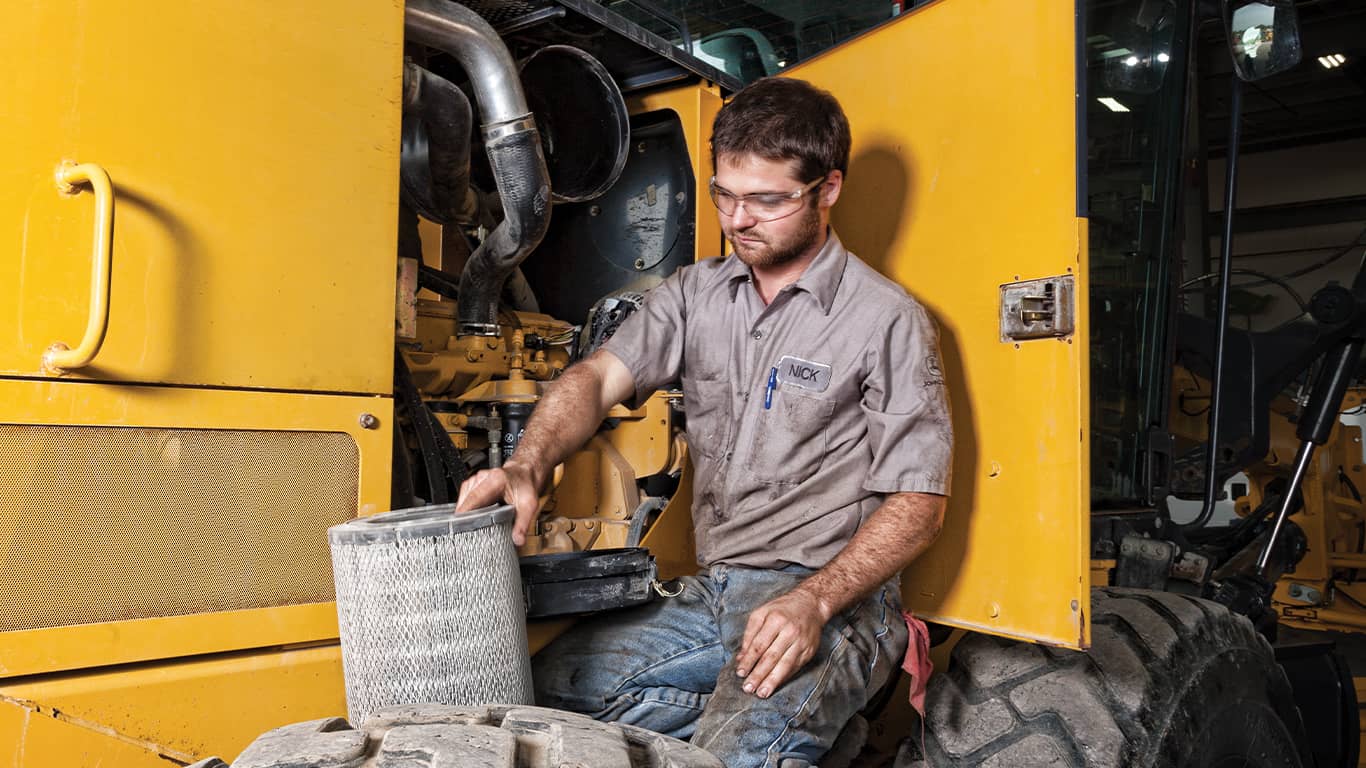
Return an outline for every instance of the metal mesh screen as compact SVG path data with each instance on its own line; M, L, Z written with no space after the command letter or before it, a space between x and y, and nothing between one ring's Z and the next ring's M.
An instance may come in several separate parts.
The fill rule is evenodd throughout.
M553 5L549 0L464 0L463 4L482 16L490 25L496 28Z
M334 597L325 529L354 517L357 511L359 458L355 441L344 433L0 425L0 631L7 631L328 601Z
M350 543L332 541L345 684L351 722L360 723L379 707L397 704L432 703L471 705L492 703L531 704L533 697L524 608L516 552L511 544L510 527L507 523L451 534Z

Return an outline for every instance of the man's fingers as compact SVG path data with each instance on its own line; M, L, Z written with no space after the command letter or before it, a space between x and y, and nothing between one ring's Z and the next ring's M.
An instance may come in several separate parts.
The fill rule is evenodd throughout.
M757 660L752 669L748 674L742 687L746 693L757 693L762 683L776 666L798 638L796 632L789 626L781 626Z
M456 513L461 513L486 506L501 500L511 504L516 511L512 533L514 544L519 547L524 545L527 533L539 510L539 499L528 475L524 471L509 467L481 471L462 483L456 504Z
M515 514L512 535L514 545L520 547L524 545L527 533L538 512L538 505L534 500L530 506L520 503L514 504Z
M737 661L736 671L738 676L745 677L749 675L753 666L769 648L782 629L783 621L780 616L761 608L751 614Z
M457 498L456 513L463 513L484 506L500 497L506 482L503 472L497 471L482 470L461 484Z
M754 654L753 649L755 637L767 615L767 608L763 606L751 612L746 623L746 627L736 659L737 674L742 677L747 674L749 668L752 664Z
M756 695L760 698L767 698L782 685L793 672L803 666L809 660L810 655L800 643L792 643L787 649L763 680L757 684ZM751 684L747 681L746 685Z
M532 523L538 515L540 507L540 500L535 488L528 482L509 482L505 496L505 500L514 506L516 512L513 529L513 540L515 545L519 547L525 543L525 537ZM510 478L515 476L510 474Z

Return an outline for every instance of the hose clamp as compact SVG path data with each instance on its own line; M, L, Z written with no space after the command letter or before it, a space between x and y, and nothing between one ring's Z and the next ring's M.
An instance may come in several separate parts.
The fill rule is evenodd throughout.
M501 327L496 324L474 323L463 323L460 327L458 336L497 336L501 335Z
M491 142L515 134L527 132L535 132L537 128L534 115L529 113L520 117L507 121L482 126L482 132L485 142Z

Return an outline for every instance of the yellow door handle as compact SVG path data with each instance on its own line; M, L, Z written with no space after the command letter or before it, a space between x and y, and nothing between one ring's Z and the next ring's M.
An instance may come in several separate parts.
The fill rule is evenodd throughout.
M58 191L65 196L78 196L83 186L88 185L94 193L95 224L90 293L90 307L86 329L80 343L73 349L61 341L54 342L44 351L42 363L45 372L60 373L89 364L98 352L103 342L108 327L114 202L113 190L109 175L97 164L63 162L57 169L55 177Z

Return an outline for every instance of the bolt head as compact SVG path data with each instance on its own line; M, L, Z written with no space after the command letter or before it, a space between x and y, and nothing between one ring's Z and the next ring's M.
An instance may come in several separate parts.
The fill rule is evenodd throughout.
M370 413L362 413L359 418L359 424L363 429L372 430L378 428L379 424L379 419L374 415Z

